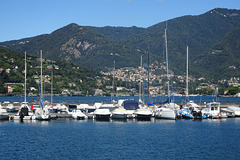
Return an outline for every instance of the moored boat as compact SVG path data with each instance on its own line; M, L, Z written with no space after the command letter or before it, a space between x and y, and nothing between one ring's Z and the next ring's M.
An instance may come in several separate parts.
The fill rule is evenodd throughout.
M9 103L6 108L6 111L9 112L15 112L15 108L13 104Z
M206 118L220 118L222 117L222 113L220 109L220 103L218 102L209 102L211 103L207 103L206 107L202 110L202 114L206 116L208 117Z
M30 109L27 103L25 102L23 102L19 110L15 116L14 114L14 120L31 120L32 119L32 115L33 115L30 111Z
M155 110L155 118L160 119L165 119L176 120L177 115L175 111L174 110L170 108L161 107Z
M72 118L75 119L79 120L81 119L84 120L82 119L87 119L88 117L80 110L73 110L72 113Z
M93 114L95 115L96 120L110 120L111 113L109 109L104 109L98 108L100 109L96 109Z
M134 115L135 110L139 109L139 105L137 101L133 100L126 100L123 102L123 106L125 110L126 109L128 115L126 116L129 118L135 118L135 113Z
M135 117L136 118L139 120L150 120L152 116L152 111L150 109L144 108L140 108L134 111Z
M181 109L179 113L182 117L182 118L187 119L193 119L194 117L191 113L191 111L187 109Z
M0 108L0 120L8 120L9 119L9 115L6 110L7 109Z
M127 115L127 110L123 108L117 108L113 110L112 113L112 118L115 119L126 119L128 114Z
M240 107L234 106L228 106L227 109L227 111L232 111L233 113L234 111L235 117L240 117Z

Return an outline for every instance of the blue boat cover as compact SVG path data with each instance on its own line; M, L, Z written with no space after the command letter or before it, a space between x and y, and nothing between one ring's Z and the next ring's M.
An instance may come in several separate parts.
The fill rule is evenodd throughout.
M170 103L172 101L168 98L165 102L155 102L152 104L161 104Z
M123 103L124 108L127 110L135 110L139 108L138 102L134 100L125 100Z
M150 106L154 106L154 104L152 104L152 103L148 101L147 104Z
M42 98L41 97L40 104L43 108L44 107L44 103Z

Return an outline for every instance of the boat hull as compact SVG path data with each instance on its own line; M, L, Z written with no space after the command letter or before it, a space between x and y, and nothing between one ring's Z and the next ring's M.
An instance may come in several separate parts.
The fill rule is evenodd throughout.
M100 114L96 114L95 116L96 120L97 120L101 121L110 120L110 114L104 115Z
M151 120L151 115L138 114L137 113L135 118L138 120Z
M9 115L7 114L1 114L0 116L0 120L8 120L9 119Z
M123 113L122 114L120 113L112 113L112 119L126 119L127 118L127 114Z
M155 112L155 118L160 119L165 119L176 120L176 114L174 110L168 109L162 109L161 111L161 109Z

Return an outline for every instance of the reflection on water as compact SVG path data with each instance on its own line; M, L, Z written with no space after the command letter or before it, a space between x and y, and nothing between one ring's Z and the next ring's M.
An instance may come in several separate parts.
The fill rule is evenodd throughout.
M129 123L148 124L152 123L161 124L173 124L181 122L181 123L185 122L189 122L198 123L196 122L203 123L221 123L231 121L236 123L240 123L240 117L238 118L231 118L213 119L195 119L197 120L191 119L172 120L164 119L159 119L151 118L150 120L146 120L128 119L116 119L102 120L90 119L80 120L65 118L59 118L55 120L46 121L32 120L22 120L24 121L18 120L10 120L12 121L4 120L0 121L0 124L14 123L27 124L44 126L51 125L66 124L64 125L71 123L81 124L82 123L118 123Z

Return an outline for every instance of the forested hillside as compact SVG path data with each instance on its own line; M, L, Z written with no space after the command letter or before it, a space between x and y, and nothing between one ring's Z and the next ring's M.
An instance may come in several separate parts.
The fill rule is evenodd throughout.
M230 72L226 69L221 68L222 64L221 60L213 60L217 58L212 56L212 50L221 50L219 45L221 44L224 55L230 54L233 56L224 58L226 66L232 63L234 58L234 64L238 57L236 53L239 53L239 48L232 44L238 41L238 36L232 36L231 39L227 38L229 34L233 34L236 29L240 28L240 10L233 10L217 8L201 15L195 16L185 16L172 19L165 22L161 22L147 28L129 27L98 27L80 26L76 24L70 24L49 34L13 41L4 42L0 43L1 46L22 52L26 51L30 54L35 55L42 49L46 58L53 59L57 59L77 63L99 71L113 66L113 61L116 60L116 68L132 66L137 67L140 63L140 56L145 55L148 48L150 49L150 63L155 61L160 62L165 62L165 52L164 31L167 27L168 48L171 70L178 75L183 75L185 71L186 57L186 46L189 45L190 68L191 74L197 77L203 76L207 78L216 79L226 76L230 76ZM228 43L232 43L227 48L224 47ZM222 74L214 74L220 71L220 67ZM227 53L233 51L235 53ZM235 34L238 35L237 31Z

